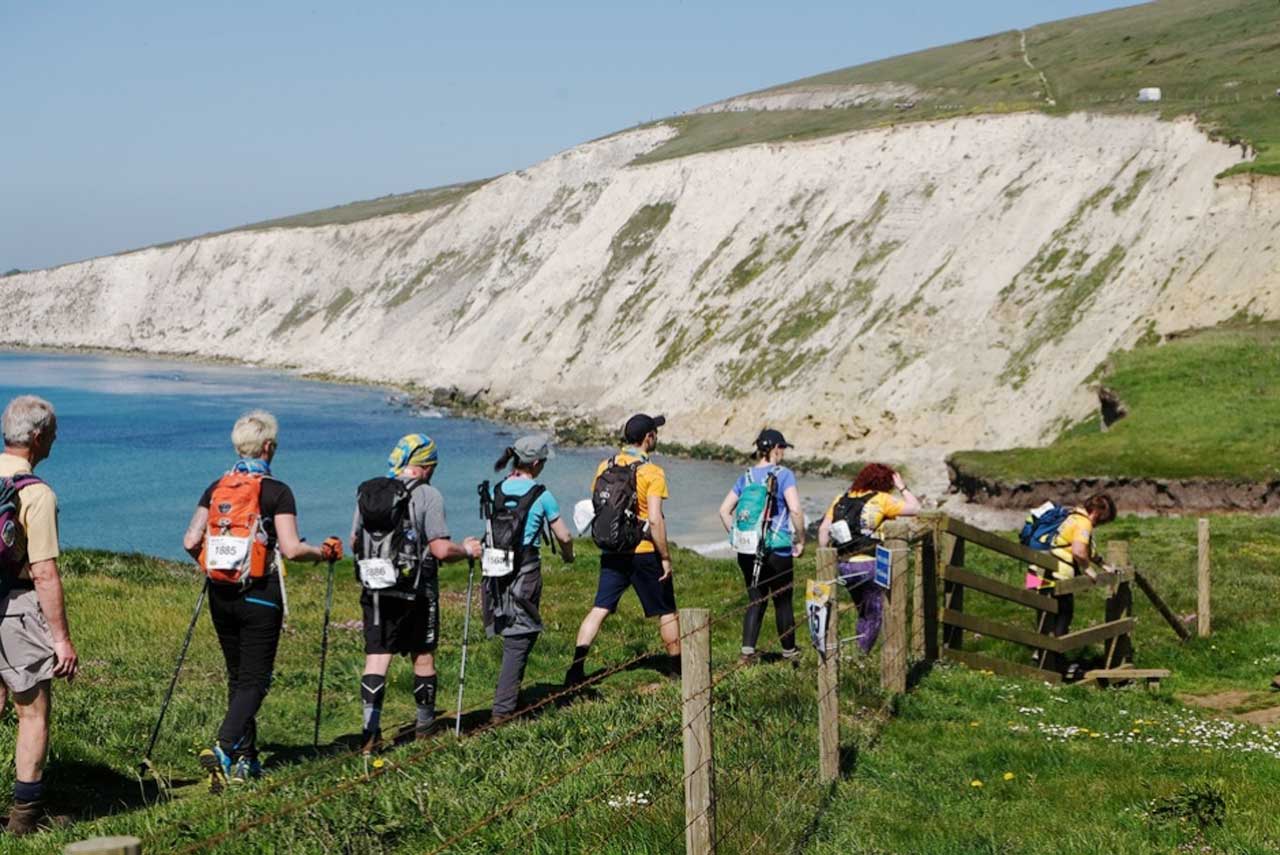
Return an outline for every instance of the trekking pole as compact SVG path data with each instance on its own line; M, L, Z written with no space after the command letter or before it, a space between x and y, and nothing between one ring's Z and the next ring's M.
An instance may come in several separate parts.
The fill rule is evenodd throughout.
M322 634L322 643L320 661L320 667L313 741L313 745L318 751L322 708L324 677L327 654L327 647L334 583L334 574L335 562L331 559L328 563L328 574L327 589Z
M468 578L464 619L464 629L462 645L457 701L457 711L455 719L455 735L461 735L463 698L469 634L469 624L471 611L475 560L468 555ZM487 523L490 515L490 497L489 480L484 480L476 487L479 496L480 518ZM488 533L486 525L486 538Z
M192 639L197 621L209 588L209 581L206 577L197 600L185 638L156 723L151 734L144 756L139 766L139 777L144 776L148 770L154 771L151 754L158 740L163 721L175 690L176 684Z
M472 595L475 563L475 559L468 556L468 580L466 596L466 604L464 620L464 629L462 645L457 701L457 711L455 719L455 735L461 735L463 698L467 657L467 649L469 634L469 625L472 603Z

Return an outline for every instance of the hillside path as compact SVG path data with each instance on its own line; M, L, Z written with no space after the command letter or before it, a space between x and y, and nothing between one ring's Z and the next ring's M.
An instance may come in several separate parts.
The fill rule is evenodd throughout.
M1044 90L1044 100L1048 106L1056 106L1056 101L1052 96L1052 91L1048 80L1044 72L1036 67L1030 59L1027 47L1027 36L1025 30L1019 30L1020 42L1020 49L1023 60L1027 67L1037 73L1042 83Z

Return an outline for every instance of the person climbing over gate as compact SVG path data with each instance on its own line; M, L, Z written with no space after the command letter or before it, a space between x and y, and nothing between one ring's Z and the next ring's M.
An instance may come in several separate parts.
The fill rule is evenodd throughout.
M184 547L209 579L209 611L224 658L228 682L228 706L214 745L199 752L199 764L208 773L211 792L220 793L228 782L239 784L262 775L256 739L256 716L269 690L287 602L280 556L292 561L316 562L341 560L342 542L333 535L318 547L304 543L298 532L296 500L288 485L272 476L271 465L278 449L278 422L272 414L259 409L242 415L234 424L230 437L238 458L230 470L203 491L184 537Z
M622 436L624 445L618 453L600 463L592 487L593 518L591 524L592 538L601 550L599 579L594 604L579 626L573 660L565 676L565 686L577 685L585 680L585 659L606 618L615 611L627 587L634 587L646 617L658 619L660 632L668 657L668 673L674 676L680 672L680 629L672 579L673 571L663 506L669 495L665 471L650 459L657 447L659 430L665 423L665 417L636 414L626 421Z
M1096 528L1115 520L1117 506L1108 494L1100 493L1088 496L1080 506L1061 506L1047 503L1031 511L1019 540L1031 548L1049 551L1057 560L1057 568L1049 579L1043 568L1029 567L1027 585L1036 589L1042 594L1052 596L1055 582L1073 579L1081 572L1096 581L1098 574L1092 565L1097 561L1093 538ZM1043 611L1040 615L1038 630L1043 634L1059 637L1068 634L1074 614L1074 594L1057 596L1058 612L1055 616ZM1059 672L1069 681L1080 677L1080 664L1075 662L1066 665L1063 655L1046 651L1041 666Z
M785 660L795 661L800 654L796 644L793 600L794 578L794 560L804 552L804 518L795 474L781 463L789 446L781 432L765 428L755 439L755 464L738 478L718 509L721 521L729 533L747 589L749 605L743 619L741 662L750 664L756 660L756 646L769 600L773 601L777 632Z
M858 610L856 637L863 654L869 652L879 634L882 623L882 590L874 583L875 551L881 540L880 529L886 520L918 515L922 505L906 486L901 475L886 464L873 463L865 466L856 476L848 491L836 498L829 507L819 527L818 540L820 546L835 546L838 554L838 578L849 592ZM901 493L900 499L893 495L894 489Z
M417 433L403 436L389 454L387 476L367 480L358 487L351 539L357 579L362 587L360 602L362 607L366 658L360 686L362 709L361 750L368 755L382 747L381 714L385 698L386 678L393 655L402 654L412 659L414 700L416 705L415 738L426 738L434 730L437 681L434 654L438 644L440 623L438 565L481 556L481 541L471 536L459 544L450 539L442 493L430 483L440 461L437 446L428 435Z
M544 627L541 619L542 571L539 541L545 526L549 528L566 564L574 562L573 537L561 517L560 506L550 490L537 481L552 453L544 437L527 435L516 440L495 463L494 470L501 473L510 463L510 474L494 487L490 514L487 521L483 562L482 606L486 635L502 638L502 662L492 706L492 717L496 722L511 716L516 709L521 685L531 651Z

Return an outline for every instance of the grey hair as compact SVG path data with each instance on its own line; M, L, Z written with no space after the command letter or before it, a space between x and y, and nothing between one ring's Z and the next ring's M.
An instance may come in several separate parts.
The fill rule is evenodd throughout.
M272 414L264 410L255 410L243 414L234 425L231 436L233 446L240 456L246 458L258 457L262 454L267 441L276 441L278 433L278 422Z
M36 432L45 432L57 420L53 406L47 401L34 395L24 395L12 399L5 408L2 419L4 441L7 446L18 448L28 448Z

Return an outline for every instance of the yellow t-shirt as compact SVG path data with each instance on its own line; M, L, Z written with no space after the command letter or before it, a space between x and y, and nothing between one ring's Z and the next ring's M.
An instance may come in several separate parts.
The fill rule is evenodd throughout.
M22 489L19 493L20 507L18 521L22 527L25 540L28 563L56 559L59 555L56 494L46 484L33 484ZM22 458L8 454L0 454L0 478L33 473L30 464Z
M877 492L864 504L860 518L861 534L868 536L875 536L883 522L899 517L905 508L905 501L883 492ZM835 507L844 497L857 498L868 494L872 491L856 491L850 490L835 498L828 507L824 519L829 524L833 521ZM873 556L851 556L848 560L874 560Z
M1093 523L1087 512L1082 508L1075 508L1058 530L1052 542L1051 553L1060 560L1058 568L1054 573L1054 579L1065 580L1074 578L1076 570L1071 548L1074 543L1081 542L1087 545L1090 555L1093 555L1092 541Z
M655 495L664 500L669 498L667 482L664 470L656 464L649 461L648 456L633 448L624 448L613 458L619 465L628 465L637 460L645 461L636 471L638 515L642 521L648 522L648 497ZM652 541L646 537L636 548L636 554L650 553L656 551ZM595 479L599 477L609 465L609 459L600 462L593 479L592 490L594 494Z

